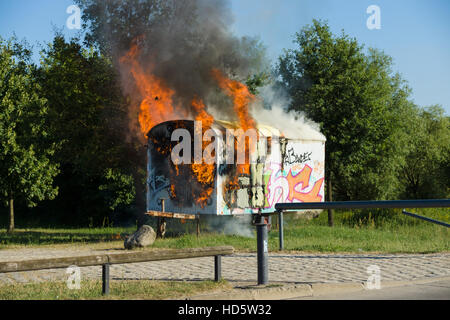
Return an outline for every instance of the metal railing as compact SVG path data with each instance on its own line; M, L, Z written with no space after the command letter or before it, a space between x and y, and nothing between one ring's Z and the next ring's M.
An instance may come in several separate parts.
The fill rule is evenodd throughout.
M179 259L214 256L214 280L218 282L221 278L221 256L233 254L234 250L233 246L220 246L218 247L192 248L187 249L159 250L106 254L83 256L78 256L54 258L14 261L0 262L0 273L28 271L59 268L66 268L70 266L76 266L80 267L91 266L102 266L102 291L103 295L109 295L110 264L120 264L142 262Z
M411 217L417 218L425 221L440 225L447 227L450 227L450 224L448 224L444 222L433 219L408 212L406 210L402 210L402 213Z
M426 200L399 200L377 201L344 201L322 202L281 203L275 205L276 212L272 213L257 215L255 226L257 230L258 280L258 284L268 284L268 234L267 225L263 216L278 214L279 236L280 251L284 249L283 215L285 211L293 210L328 209L366 209L370 208L374 209L385 208L437 208L450 207L450 199L428 199ZM403 214L430 222L449 227L446 223L414 214L408 212L403 209Z
M275 204L275 208L278 212L282 211L291 210L318 209L360 209L373 208L371 209L380 208L427 208L450 207L450 199L428 199L424 200L396 200L374 201L343 201L321 202L283 203L279 203Z

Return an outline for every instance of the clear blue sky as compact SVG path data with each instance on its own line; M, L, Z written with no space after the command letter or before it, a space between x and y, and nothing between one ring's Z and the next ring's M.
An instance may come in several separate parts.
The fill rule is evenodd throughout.
M338 33L343 29L348 34L367 46L379 48L394 58L394 70L400 72L408 82L413 91L413 101L422 106L441 104L450 115L450 1L446 0L415 1L411 0L241 0L231 0L231 6L236 19L232 27L237 35L259 36L266 45L271 58L275 60L284 48L292 48L294 34L314 19L327 19L334 33ZM76 31L67 29L64 24L69 15L65 9L74 2L70 0L0 0L0 35L4 38L10 37L14 31L20 39L25 38L38 49L37 43L51 42L54 28L62 29L67 36L75 35ZM366 12L368 5L378 5L381 10L381 30L369 30L366 26L366 21L369 16Z

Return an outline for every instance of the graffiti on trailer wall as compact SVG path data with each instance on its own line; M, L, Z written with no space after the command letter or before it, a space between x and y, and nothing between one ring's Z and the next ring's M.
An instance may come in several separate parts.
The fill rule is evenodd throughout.
M323 177L313 182L311 182L311 174L313 170L309 165L305 164L304 166L299 172L295 172L291 167L286 175L280 164L271 163L266 188L266 204L265 208L273 208L276 203L283 202L320 202L322 199L321 190L324 179ZM309 188L311 183L312 187L313 188Z
M266 212L273 211L276 203L285 202L319 202L323 201L324 188L324 158L323 145L321 142L309 143L305 143L290 141L286 148L286 153L280 157L271 157L263 164L261 169L254 168L251 172L251 176L243 175L239 177L239 188L233 191L236 201L233 203L227 203L224 208L223 214L234 214L255 212L259 208Z

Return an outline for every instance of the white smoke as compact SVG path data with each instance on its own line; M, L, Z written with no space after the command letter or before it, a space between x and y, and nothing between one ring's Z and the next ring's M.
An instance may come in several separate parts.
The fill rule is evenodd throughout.
M286 138L305 140L313 140L326 141L325 137L321 132L318 124L310 120L302 113L296 112L294 111L286 112L286 109L290 102L290 99L281 90L276 90L271 86L266 86L260 89L260 99L252 105L251 112L252 117L260 124L271 126L281 131ZM268 105L271 109L264 108Z
M208 217L206 220L207 229L211 230L228 235L234 235L252 238L255 236L254 232L255 228L251 225L252 219L252 215L240 215L238 216L216 216Z

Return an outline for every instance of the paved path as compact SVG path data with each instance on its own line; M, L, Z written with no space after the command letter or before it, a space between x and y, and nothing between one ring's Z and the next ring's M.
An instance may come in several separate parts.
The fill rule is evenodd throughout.
M367 266L376 265L380 268L381 281L412 280L436 277L450 276L450 253L430 254L293 254L271 253L269 260L269 282L314 283L364 282L368 279ZM214 274L214 265L212 257L115 265L111 266L111 279L144 279L203 280L212 279ZM257 281L257 262L255 253L239 253L229 256L222 257L222 274L225 279L231 281ZM34 248L36 249L0 250L0 261L9 261L105 253L117 253L123 250L53 249ZM34 282L56 280L64 281L68 278L63 268L37 271L0 274L0 283ZM101 266L81 268L82 279L101 279Z
M450 280L439 280L433 282L417 284L416 283L394 287L382 288L378 290L363 290L355 292L342 292L309 297L304 297L292 298L289 300L450 300Z

